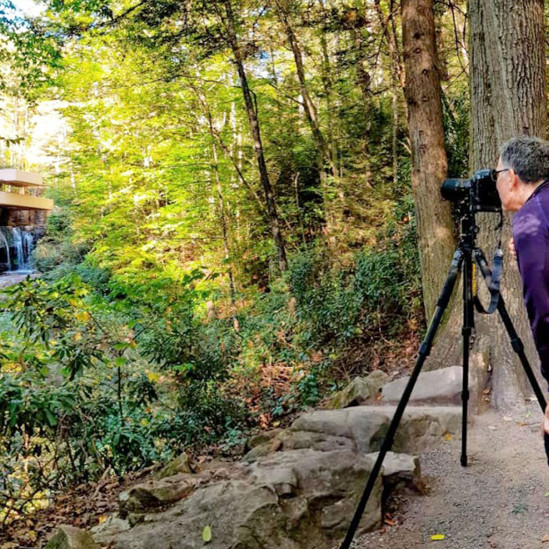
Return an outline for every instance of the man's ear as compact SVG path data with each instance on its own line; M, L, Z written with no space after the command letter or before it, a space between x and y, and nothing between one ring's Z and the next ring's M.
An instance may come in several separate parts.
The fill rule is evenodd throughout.
M511 185L510 186L510 190L514 191L517 190L518 186L519 186L520 182L519 178L515 171L511 169L509 172Z

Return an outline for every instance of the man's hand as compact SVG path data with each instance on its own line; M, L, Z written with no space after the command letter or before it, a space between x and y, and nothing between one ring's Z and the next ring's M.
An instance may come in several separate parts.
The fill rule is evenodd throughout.
M549 403L545 409L545 413L541 424L541 434L543 438L545 434L549 434Z
M512 258L513 257L516 261L517 256L516 251L514 244L514 239L512 236L508 244L508 250Z

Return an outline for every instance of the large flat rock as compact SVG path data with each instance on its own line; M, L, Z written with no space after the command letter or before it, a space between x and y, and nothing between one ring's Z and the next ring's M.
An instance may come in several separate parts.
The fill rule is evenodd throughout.
M461 397L463 370L461 366L453 366L451 367L420 373L411 395L409 403L413 405L420 404L461 404ZM406 376L385 385L382 389L382 402L387 403L397 403L401 398L405 388L410 378Z
M396 408L392 406L360 406L339 410L320 410L301 415L290 427L290 431L312 433L326 437L328 442L333 441L340 444L342 440L350 440L358 452L369 453L378 451L387 432ZM393 449L397 452L420 452L448 434L455 435L461 431L461 406L411 406L406 409L396 434Z
M220 481L198 488L193 494L164 511L143 516L142 521L131 529L109 537L107 532L96 534L96 540L120 549L193 549L205 547L202 534L206 526L211 527L212 539L207 545L212 549L327 549L333 547L346 531L374 462L374 458L347 450L323 452L308 449L274 453L247 466L245 477ZM363 531L377 527L381 521L381 479L378 479L359 529Z

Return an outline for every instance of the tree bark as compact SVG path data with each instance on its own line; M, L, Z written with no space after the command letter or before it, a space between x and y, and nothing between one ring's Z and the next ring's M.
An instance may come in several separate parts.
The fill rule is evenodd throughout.
M470 164L472 170L495 166L502 143L514 135L524 134L546 137L547 111L545 80L544 4L542 0L525 0L521 3L510 0L470 0L470 33L471 137ZM505 409L523 405L525 394L531 394L520 363L516 360L501 322L481 319L477 323L477 345L484 359L478 362L483 374L491 370L492 400L496 407ZM515 260L507 257L502 283L505 300L515 326L526 346L526 351L536 370L537 356L523 304L520 278ZM498 220L494 214L484 214L480 220L481 231L479 241L487 256L491 255L499 237L495 228ZM507 243L511 235L510 224L507 218L502 241Z
M401 6L402 11L403 45L406 74L405 94L408 106L408 121L412 152L412 185L415 202L424 304L428 319L432 316L439 293L443 286L455 247L452 226L450 204L442 200L440 193L440 184L446 176L447 161L444 143L440 81L436 63L436 48L433 0L403 0Z
M225 9L227 38L233 54L239 77L247 113L260 175L260 180L263 190L271 229L278 256L278 266L281 271L286 271L288 267L285 242L281 231L275 196L269 177L266 164L261 136L259 121L250 90L244 65L244 59L238 41L235 25L235 20L231 0L224 0Z

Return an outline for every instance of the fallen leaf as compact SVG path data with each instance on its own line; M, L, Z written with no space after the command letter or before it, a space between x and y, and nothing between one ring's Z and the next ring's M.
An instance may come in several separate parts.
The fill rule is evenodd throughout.
M448 441L450 441L452 438L450 434L448 433L445 435L445 439Z
M202 538L205 543L209 543L212 539L212 534L211 529L209 525L205 526L202 534Z

